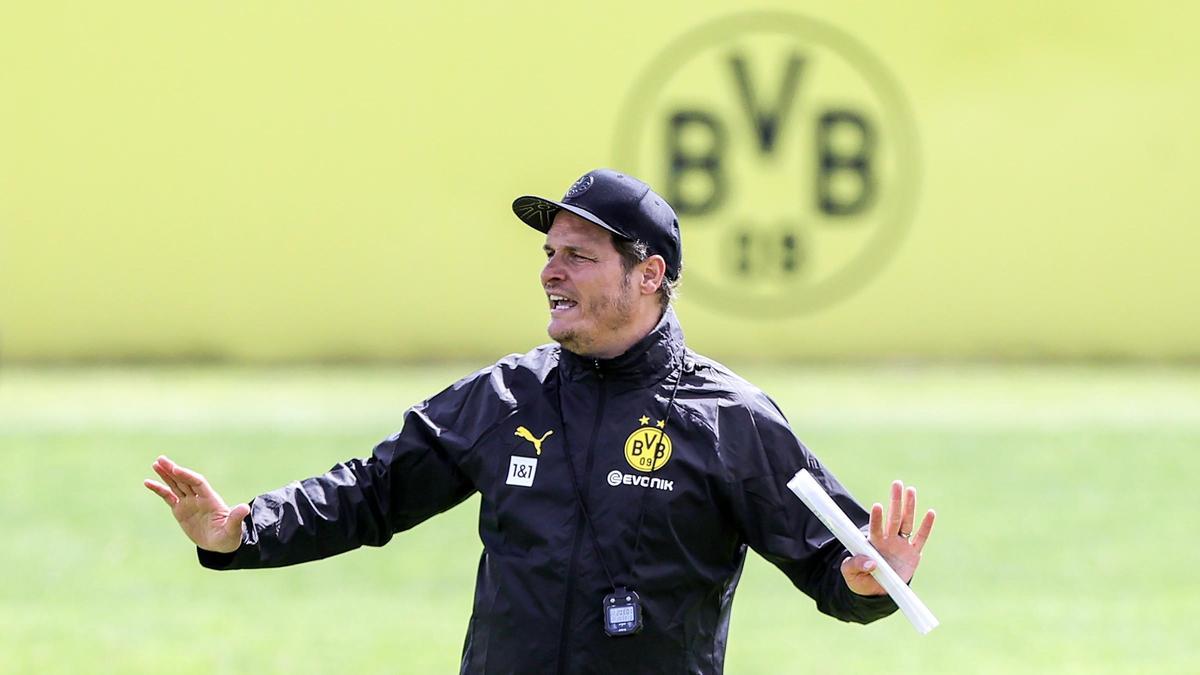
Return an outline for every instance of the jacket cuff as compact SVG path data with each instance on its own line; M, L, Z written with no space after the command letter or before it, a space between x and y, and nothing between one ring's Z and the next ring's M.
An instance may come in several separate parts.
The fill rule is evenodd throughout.
M225 570L230 568L237 555L237 551L225 553L212 551L196 547L199 563L205 568L217 570Z
M851 603L856 607L862 608L866 610L886 610L889 614L896 610L900 609L892 597L885 593L881 596L860 596L856 592L846 589L851 598Z
M889 594L868 596L860 595L847 588L847 594L850 599L850 603L856 613L865 618L872 620L886 616L896 611L898 607Z

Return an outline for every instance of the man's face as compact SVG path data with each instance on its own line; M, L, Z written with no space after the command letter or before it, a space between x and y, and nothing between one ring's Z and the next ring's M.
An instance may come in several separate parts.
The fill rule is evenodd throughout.
M566 211L560 211L555 217L544 246L547 262L541 273L541 281L549 302L551 315L548 331L550 337L572 352L588 356L611 357L614 346L622 343L632 324L635 302L638 296L631 274L627 274L609 232Z

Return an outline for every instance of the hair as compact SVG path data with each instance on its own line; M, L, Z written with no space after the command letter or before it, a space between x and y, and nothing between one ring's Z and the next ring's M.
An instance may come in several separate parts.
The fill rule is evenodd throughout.
M648 246L645 242L638 240L628 240L612 235L613 244L621 258L623 269L627 275L635 266L643 262L651 256ZM682 272L680 269L680 274L674 279L664 276L658 292L661 307L664 312L678 296Z

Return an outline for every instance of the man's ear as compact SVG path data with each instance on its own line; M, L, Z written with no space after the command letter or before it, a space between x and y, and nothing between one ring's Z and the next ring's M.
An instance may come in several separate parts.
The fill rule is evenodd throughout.
M664 282L666 266L664 258L659 255L652 255L640 264L640 274L638 278L639 288L643 295L651 295L656 294Z

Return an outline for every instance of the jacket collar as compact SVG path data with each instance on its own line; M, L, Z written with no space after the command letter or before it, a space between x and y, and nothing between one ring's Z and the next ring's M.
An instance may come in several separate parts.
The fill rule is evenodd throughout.
M560 347L560 368L566 380L576 380L588 375L602 375L606 378L617 380L646 380L657 382L675 370L681 362L685 349L683 333L673 309L669 306L654 329L624 353L611 359L597 359L581 356Z

